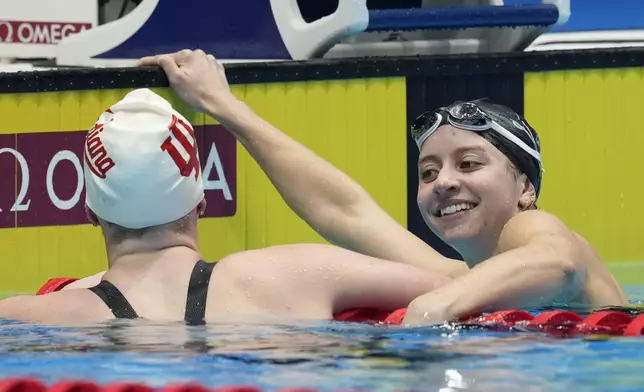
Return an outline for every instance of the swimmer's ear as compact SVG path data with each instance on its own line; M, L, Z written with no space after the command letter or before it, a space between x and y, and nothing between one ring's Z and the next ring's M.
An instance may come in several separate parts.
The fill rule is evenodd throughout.
M530 208L535 204L536 200L536 191L534 186L527 176L523 174L518 178L523 181L521 181L521 187L522 185L521 194L518 204L519 209L522 211L526 210Z
M201 200L197 206L197 211L198 217L204 216L206 208L207 204L205 198Z
M99 226L99 221L97 215L86 205L85 204L85 209L87 217L90 223L95 227Z

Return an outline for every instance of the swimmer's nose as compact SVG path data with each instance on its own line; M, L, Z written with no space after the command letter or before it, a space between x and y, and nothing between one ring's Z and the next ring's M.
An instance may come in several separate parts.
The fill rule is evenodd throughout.
M446 196L451 196L457 193L460 189L460 183L457 178L447 171L441 170L438 175L436 179L433 183L434 187L433 192L438 195L443 197Z

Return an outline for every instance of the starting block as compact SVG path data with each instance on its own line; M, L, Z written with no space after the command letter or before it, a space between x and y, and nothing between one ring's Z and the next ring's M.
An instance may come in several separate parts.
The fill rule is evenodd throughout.
M214 54L223 61L254 61L301 60L320 56L331 45L346 37L363 31L367 28L369 15L365 0L340 0L337 10L332 14L309 23L305 22L301 14L296 0L208 0L189 0L175 1L143 0L135 9L122 18L65 40L58 45L56 64L70 66L131 66L141 57L154 54L174 52L185 48L200 49Z
M494 5L476 6L426 7L403 9L388 9L368 10L366 0L339 0L337 9L333 13L308 22L303 18L297 0L190 0L176 1L142 0L138 6L124 17L64 39L57 46L55 63L59 66L133 66L140 57L156 54L174 52L185 48L200 49L215 55L224 62L240 62L305 60L324 57L360 57L368 55L418 55L424 50L435 54L441 45L450 45L449 39L441 39L433 46L427 44L432 39L404 40L393 41L382 37L393 32L427 32L449 29L456 31L467 29L496 29L496 35L515 35L510 44L500 44L492 49L517 48L549 28L566 22L570 14L570 0L543 0L541 4L505 5L500 1L491 1ZM469 45L471 51L477 51L474 46ZM492 37L489 42L500 41ZM514 31L503 27L513 27Z

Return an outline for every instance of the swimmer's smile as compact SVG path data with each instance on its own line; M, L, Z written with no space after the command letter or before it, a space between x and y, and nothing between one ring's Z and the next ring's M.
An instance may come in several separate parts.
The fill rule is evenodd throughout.
M435 217L440 218L441 221L458 219L464 216L473 209L477 207L478 204L466 201L456 200L450 200L450 201L442 203L436 206L432 211L432 215Z

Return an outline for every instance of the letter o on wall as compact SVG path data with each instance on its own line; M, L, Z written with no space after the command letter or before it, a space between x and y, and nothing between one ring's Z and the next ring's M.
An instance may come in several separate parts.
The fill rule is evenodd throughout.
M56 207L62 210L68 210L74 207L80 199L84 183L83 170L79 158L72 152L68 150L62 150L55 155L48 166L46 174L46 188L50 199ZM67 200L61 200L55 192L53 181L53 175L56 167L60 162L66 160L72 163L76 169L77 173L77 187L72 197Z

